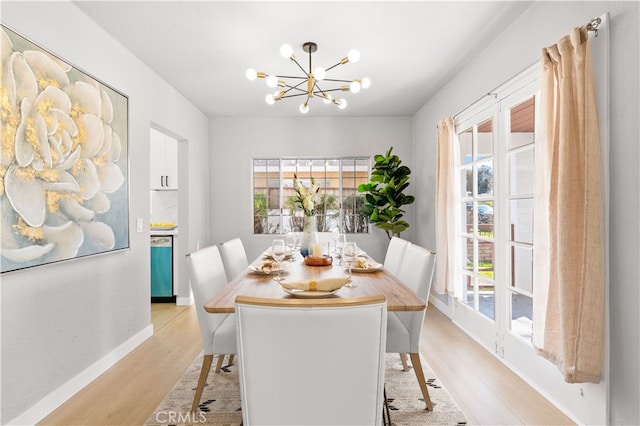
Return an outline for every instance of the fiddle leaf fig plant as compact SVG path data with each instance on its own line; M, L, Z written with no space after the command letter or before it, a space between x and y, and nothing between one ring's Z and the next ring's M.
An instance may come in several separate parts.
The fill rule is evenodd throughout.
M415 200L415 196L403 194L409 184L409 178L411 171L407 166L400 165L402 162L398 156L392 153L393 146L383 155L374 155L375 164L372 169L370 182L358 185L358 192L365 193L365 201L362 212L369 217L369 221L385 231L389 239L396 236L410 227L409 223L402 219L405 212L401 206L412 204Z

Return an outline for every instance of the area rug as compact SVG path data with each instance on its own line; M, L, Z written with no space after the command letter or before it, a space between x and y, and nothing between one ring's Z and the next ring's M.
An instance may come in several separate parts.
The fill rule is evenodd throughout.
M145 424L150 426L171 425L240 425L242 421L237 364L224 366L219 374L214 374L215 360L201 399L199 412L191 413L190 409L202 362L202 353L188 369L185 374L165 398ZM398 354L387 354L386 359L385 386L392 425L467 425L467 420L448 392L422 357L422 364L430 395L434 408L432 412L427 411L413 370L404 373Z

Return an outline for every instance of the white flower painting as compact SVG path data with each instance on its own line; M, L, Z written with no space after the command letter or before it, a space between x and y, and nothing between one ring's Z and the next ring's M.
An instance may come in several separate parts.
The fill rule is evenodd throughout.
M0 126L1 138L0 161L0 213L1 273L74 258L129 248L127 139L128 129L128 98L39 47L6 27L0 26Z

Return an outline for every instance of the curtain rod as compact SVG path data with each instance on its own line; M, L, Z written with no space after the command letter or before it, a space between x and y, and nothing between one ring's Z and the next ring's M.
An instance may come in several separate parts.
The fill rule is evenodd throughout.
M592 31L595 32L595 37L599 36L598 35L598 27L601 23L601 18L597 17L592 19L591 19L588 23L586 27L588 31Z
M464 112L470 107L483 99L488 96L498 97L494 90L490 91L483 95L473 102L450 117L455 118ZM598 26L602 23L601 18L595 17L588 22L586 26L587 30L595 32L594 37L598 37ZM525 68L527 69L534 65L537 61Z

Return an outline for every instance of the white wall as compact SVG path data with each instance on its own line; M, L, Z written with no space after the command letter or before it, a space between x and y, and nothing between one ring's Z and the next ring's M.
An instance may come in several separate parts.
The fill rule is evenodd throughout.
M250 260L255 258L269 245L274 237L266 235L253 236L251 165L253 158L348 156L371 156L384 153L391 145L393 150L412 171L416 166L412 157L412 130L411 119L406 117L346 118L333 119L304 117L287 118L216 118L210 120L211 142L211 185L212 191L211 204L211 234L214 242L219 243L237 236L241 237ZM388 244L386 232L373 227L370 235L353 237L359 245L377 260L382 261ZM413 205L407 207L407 219L411 226L402 236L412 240L413 232L418 226L413 219ZM411 184L406 192L412 194L415 187Z
M640 233L638 216L639 200L639 108L639 6L639 2L556 2L536 2L474 60L437 93L415 116L415 162L428 161L431 167L418 168L417 209L419 225L416 236L418 243L427 246L435 246L435 226L431 219L434 213L436 124L440 119L456 113L538 60L542 48L552 44L571 30L608 11L610 16L610 244L609 335L610 339L609 386L609 419L611 424L640 424L640 371L639 367L640 351L639 283ZM581 413L572 413L577 419Z
M206 240L208 229L208 122L204 115L69 2L6 2L2 1L2 23L129 96L130 224L130 250L70 261L3 274L1 286L1 324L2 328L1 371L1 424L14 419L21 423L34 423L72 393L150 334L149 235L149 127L152 122L168 130L188 145L182 162L190 164L180 172L181 183L189 191L182 196L188 201L188 218L181 229L181 250L185 253L199 240ZM136 234L136 218L143 218L144 231ZM180 282L181 294L188 293L188 283Z

